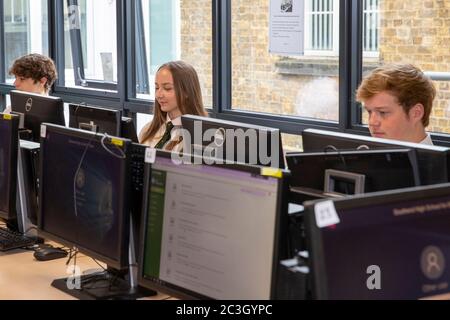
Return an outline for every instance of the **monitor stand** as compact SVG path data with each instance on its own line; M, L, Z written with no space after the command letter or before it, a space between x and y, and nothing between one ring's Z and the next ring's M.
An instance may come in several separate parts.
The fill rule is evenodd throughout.
M83 300L134 300L146 297L157 295L156 291L151 290L138 286L137 281L137 263L134 242L133 219L130 215L129 263L128 274L111 268L95 274L83 275L79 277L72 277L54 280L52 286L76 298Z
M37 201L37 190L35 190L32 172L32 163L33 153L39 152L40 144L23 140L19 140L18 162L17 175L18 179L17 188L17 217L18 231L27 236L36 240L36 243L42 243L43 239L39 238L34 224L30 219L31 216L37 215L38 206Z
M54 280L51 285L61 291L81 300L134 300L155 295L156 295L156 292L139 287L132 287L128 281L116 270L114 271L108 268L108 271L101 272L88 275L84 275L78 278L66 278Z

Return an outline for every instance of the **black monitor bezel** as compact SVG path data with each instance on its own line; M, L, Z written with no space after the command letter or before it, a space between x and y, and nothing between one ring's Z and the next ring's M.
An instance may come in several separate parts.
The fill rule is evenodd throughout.
M302 177L297 177L296 174L295 166L293 163L295 158L319 157L342 157L343 160L347 156L353 156L362 155L369 156L375 154L406 154L410 160L411 168L413 172L413 179L416 187L421 185L421 184L419 171L415 149L371 149L369 150L349 150L343 151L309 152L288 152L286 155L286 161L291 172L291 186L298 186L296 182L302 180ZM371 192L370 190L365 193Z
M8 201L8 212L4 212L0 210L0 219L8 221L12 221L17 219L16 199L17 191L17 167L18 163L19 141L18 131L19 125L19 116L11 114L6 114L0 113L0 121L10 124L9 130L10 132L10 147L8 151L9 159L10 164L13 165L9 169L7 185L8 187L8 193L7 197Z
M12 113L13 112L19 113L24 115L24 125L25 129L31 130L33 135L33 142L40 142L40 127L42 123L50 123L63 126L65 125L64 108L64 104L62 98L51 96L46 96L38 94L20 91L16 90L12 90L10 93ZM37 101L40 105L38 109L32 108L28 112L26 106L29 99L33 101ZM35 121L36 118L40 121Z
M450 182L450 148L439 146L401 141L397 140L378 138L362 135L315 129L307 129L302 132L303 146L305 152L324 151L325 146L320 149L311 146L318 138L331 139L337 141L341 141L346 144L351 144L355 147L338 148L337 146L331 145L337 150L354 150L362 146L369 147L369 149L381 149L404 148L415 149L417 152L417 156L420 172L420 176L422 185L430 185ZM429 156L432 154L438 156L442 162L446 164L445 173L434 171L431 176L425 170L433 168L429 164Z
M183 129L187 130L191 134L191 138L193 138L194 128L194 123L198 121L204 123L209 128L213 127L218 129L222 128L226 130L229 129L242 129L246 130L250 129L269 133L268 137L274 134L278 134L279 138L277 143L279 144L278 153L279 151L279 163L278 168L282 169L286 169L286 166L281 135L281 131L276 128L254 125L246 123L237 122L213 118L194 115L187 114L181 116L182 125ZM202 141L203 148L212 143L210 141ZM250 165L263 166L267 166L261 164L258 159L258 164L252 164ZM184 152L188 152L186 149ZM232 159L231 162L235 162ZM259 136L258 139L259 142Z
M148 163L145 164L144 187L144 196L141 217L141 225L139 241L139 253L138 282L140 286L176 297L182 299L204 299L211 300L212 298L191 291L168 283L163 284L147 279L143 273L144 255L146 238L147 212L150 189L150 181L152 166ZM274 254L272 264L271 291L270 295L273 300L276 296L276 289L279 260L287 258L287 249L285 244L287 243L287 232L288 204L287 197L289 172L282 170L282 178L279 178L280 182L278 185L276 221L274 227ZM257 175L261 175L262 167L240 164L214 164L214 166L251 173ZM159 149L156 153L156 157L171 158L171 153Z
M79 129L79 118L89 118L89 115L95 114L96 115L104 120L108 118L114 119L115 125L115 133L107 132L108 135L117 136L117 137L121 136L121 125L122 113L120 110L104 108L95 106L91 106L79 104L68 104L69 112L69 128ZM101 131L100 131L97 133L106 133Z
M124 143L123 150L127 156L122 167L122 174L124 177L124 184L121 189L123 191L117 196L121 196L120 200L121 214L118 228L119 232L118 236L119 256L114 259L106 256L85 246L81 246L71 240L67 239L62 235L54 234L43 229L44 205L44 193L43 189L45 182L43 166L45 159L46 150L45 145L45 138L41 137L40 172L40 182L39 195L40 203L38 215L38 231L39 235L46 239L52 240L68 247L75 247L81 252L93 258L101 261L105 263L109 266L118 269L126 269L129 265L128 257L129 251L130 212L129 196L130 188L130 175L128 174L130 166L130 162L128 153L131 142L130 140L119 138ZM93 132L59 126L45 123L46 129L46 134L53 132L83 139L90 141L99 143L104 136Z
M373 193L369 195L363 195L353 196L342 199L332 200L337 212L356 208L380 205L388 205L396 202L413 201L422 198L437 198L443 196L448 196L450 193L450 183L430 186L426 186L389 191ZM327 278L325 264L325 256L323 252L323 243L321 229L317 227L315 215L315 205L323 201L324 200L308 201L304 203L305 209L305 225L307 245L309 251L310 269L310 275L312 287L313 299L325 300L329 299L327 284Z

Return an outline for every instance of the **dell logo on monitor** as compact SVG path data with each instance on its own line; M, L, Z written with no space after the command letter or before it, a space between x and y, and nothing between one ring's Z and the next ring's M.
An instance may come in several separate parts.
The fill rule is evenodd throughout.
M26 103L25 106L25 108L26 112L30 112L32 108L33 103L33 99L31 98L29 98Z

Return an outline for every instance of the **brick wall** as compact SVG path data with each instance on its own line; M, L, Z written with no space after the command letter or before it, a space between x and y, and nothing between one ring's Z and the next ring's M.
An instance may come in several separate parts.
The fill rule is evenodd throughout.
M233 0L232 15L232 68L233 86L232 103L234 108L245 110L317 118L336 121L338 117L338 84L337 73L338 63L336 57L283 57L269 53L269 1L253 0ZM438 0L383 0L381 4L381 28L380 55L379 59L365 59L366 67L370 69L378 64L393 62L412 62L427 71L450 71L450 1ZM181 0L181 30L182 58L192 63L199 72L206 104L210 106L212 102L212 79L211 4L211 0L199 0L193 1ZM429 130L450 133L450 82L435 83L439 91L439 96L435 103Z
M181 59L186 61L193 65L196 70L197 70L202 88L202 91L205 107L212 107L212 18L212 0L180 0L180 8L181 50Z
M381 30L380 53L381 63L397 62L401 61L414 64L426 71L450 71L450 1L438 0L401 0L383 0L381 10ZM435 82L439 93L433 108L433 112L428 130L450 133L450 82Z

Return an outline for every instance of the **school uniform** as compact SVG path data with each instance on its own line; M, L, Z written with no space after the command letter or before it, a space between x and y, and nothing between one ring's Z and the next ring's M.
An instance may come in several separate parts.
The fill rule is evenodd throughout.
M169 151L178 152L182 151L183 144L181 140L182 136L182 129L181 116L174 119L172 119L167 115L166 121L159 129L153 137L144 141L143 140L145 134L148 130L151 124L150 122L142 129L139 135L139 142L153 148L157 147L164 150L171 142L177 141L181 141L180 143L176 144L174 148ZM158 146L166 133L166 132L170 122L174 126L170 131L170 139L166 142L164 142L162 146Z

